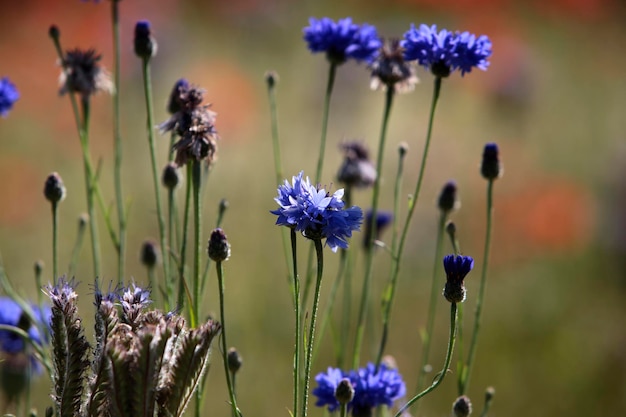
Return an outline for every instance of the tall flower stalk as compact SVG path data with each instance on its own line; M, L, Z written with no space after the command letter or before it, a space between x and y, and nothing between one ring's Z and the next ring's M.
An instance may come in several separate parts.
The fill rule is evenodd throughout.
M125 275L126 249L126 225L127 221L124 203L122 183L122 147L121 128L120 105L121 77L121 67L119 9L119 2L122 0L111 0L111 16L113 39L114 61L114 82L115 90L113 93L113 129L114 151L114 180L115 196L118 221L118 244L116 248L118 255L118 283L122 282Z
M486 218L486 231L481 278L477 299L472 333L466 362L459 385L459 395L463 395L466 393L474 361L478 337L480 330L482 309L484 300L491 241L493 209L493 185L495 180L501 176L502 170L499 159L499 151L498 146L494 143L489 143L484 147L483 158L481 168L481 174L487 181L487 190L486 197L487 201Z
M150 65L150 61L156 52L156 43L151 35L149 22L141 21L136 24L135 31L135 52L142 62L142 71L144 94L147 116L147 126L148 140L152 172L152 177L155 193L160 246L164 255L162 260L163 268L163 277L165 284L169 286L170 279L169 266L170 259L169 254L169 247L166 234L164 216L162 206L156 149L156 145L154 135L154 114L152 92L152 87ZM171 289L167 291L166 302L168 306L173 306L173 292ZM191 325L195 326L195 322Z

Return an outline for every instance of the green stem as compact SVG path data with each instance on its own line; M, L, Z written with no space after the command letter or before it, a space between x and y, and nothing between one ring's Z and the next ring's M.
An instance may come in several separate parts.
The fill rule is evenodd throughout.
M226 335L224 291L224 286L222 261L216 262L216 267L218 279L220 304L220 317L222 328L221 333L222 349L224 369L226 377L233 417L241 416L241 412L237 406L233 383L230 374L228 367L228 355Z
M347 415L347 403L341 403L340 408L340 417L346 417Z
M426 139L416 187L409 205L406 221L405 221L397 249L392 258L389 292L386 296L385 303L390 315L391 310L395 294L396 283L399 275L402 257L410 223L417 203L424 175L431 137L435 111L439 96L441 87L441 78L437 77L435 81L430 113Z
M150 286L153 290L155 292L157 291L157 287L155 269L154 267L148 267L147 269L148 277L148 281Z
M426 330L423 342L423 347L422 360L417 383L417 390L422 388L426 374L426 367L429 363L431 346L433 337L437 303L441 289L438 278L439 274L442 256L443 239L445 231L444 230L447 219L447 212L441 211L438 225L435 256L432 279Z
M191 205L192 183L193 169L191 164L187 164L187 184L185 200L183 223L179 264L179 285L178 302L177 304L179 308L183 307L185 298L186 290L185 270L186 262L186 254L190 209ZM192 307L190 306L190 312Z
M326 144L330 105L336 74L337 65L334 63L330 63L328 78L324 102L322 120L322 124L320 144L315 179L315 185L319 184L321 180ZM306 272L306 277L304 287L302 300L306 303L313 277L313 244L309 248Z
M441 384L447 374L451 360L452 355L454 348L456 333L457 307L456 303L451 303L450 326L448 346L444 363L442 370L435 381L427 388L412 398L403 406L397 412L394 417L399 417L418 400L431 392Z
M53 235L52 244L53 266L53 278L52 282L55 283L57 282L58 274L58 216L58 202L51 202L52 210L52 221Z
M300 315L300 285L297 267L297 247L296 232L294 228L291 228L290 231L293 267L293 299L295 318L295 339L294 346L293 369L293 417L297 413L299 401L299 388L300 368L301 337L302 331Z
M201 161L194 159L192 162L192 179L193 193L194 215L194 243L193 286L193 304L192 308L193 314L196 320L199 320L199 315L200 295L199 291L200 285L200 261L202 252L201 237L201 200L200 196L201 184ZM195 328L195 322L191 325Z
M464 353L463 332L463 304L458 305L458 314L457 347L457 352L458 356L457 361L457 388L458 392L462 392L463 382L464 366L463 357Z
M70 279L74 276L78 259L80 254L80 250L82 246L84 236L87 222L81 217L79 220L79 224L76 239L73 248L69 265L68 266L68 276Z
M380 365L383 356L387 341L388 335L391 307L390 300L394 297L397 279L397 274L392 273L390 276L395 278L388 283L385 293L383 295L383 329L379 349L376 360L376 368ZM394 187L393 226L391 250L392 257L396 253L398 241L397 222L400 204L400 197L402 186L402 179L404 164L404 158L407 151L400 151L398 165Z
M167 235L169 240L168 245L169 250L167 252L163 251L163 256L167 256L171 258L174 248L178 247L178 242L176 242L176 233L174 232L175 216L176 212L175 197L175 193L174 189L168 189L168 214ZM168 298L170 295L170 290L173 294L173 289L175 284L176 278L175 274L171 274L171 276L166 278L167 282L169 282L168 289Z
M321 285L323 274L323 246L320 239L314 240L317 257L317 276L311 317L311 321L309 329L308 343L305 361L305 372L302 411L302 417L307 417L308 399L308 395L310 380L310 376L312 364L312 357L314 342L315 330L321 290Z
M481 280L477 300L474 320L474 324L471 337L466 364L463 370L463 382L461 386L460 395L465 395L469 384L469 379L475 357L475 350L477 345L477 341L480 329L482 308L486 285L487 272L489 257L491 240L493 205L493 185L494 179L489 179L487 189L487 221Z
M119 96L121 89L121 70L120 37L119 12L118 0L113 0L111 3L112 23L114 54L114 76L115 90L113 93L113 125L114 147L114 181L118 220L119 236L117 249L118 255L118 282L122 284L125 273L126 247L126 216L123 197L121 168L122 166L122 143L120 121L120 100Z
M386 96L378 149L376 169L377 174L373 189L371 214L371 218L369 226L370 233L369 240L366 245L366 269L360 303L352 367L354 369L358 368L364 334L367 308L369 301L370 286L373 273L373 261L374 253L373 246L376 236L376 220L378 208L380 189L380 180L382 172L383 159L389 118L392 107L395 89L389 87L386 92Z
M100 277L100 251L98 230L95 216L94 199L95 181L89 159L90 152L89 149L89 135L90 105L89 98L83 97L81 101L83 118L82 125L82 142L84 161L86 188L90 230L92 245L92 253L94 272L95 278Z
M161 249L163 254L169 254L165 229L165 224L160 193L160 185L159 178L156 155L156 146L154 136L154 117L150 66L148 57L142 60L142 70L144 85L144 91L147 116L147 122L148 138L152 171L153 182L155 191L157 213L160 242ZM163 265L164 281L166 284L170 282L169 265L170 256L163 256L162 261ZM166 306L172 306L173 302L173 291L168 288L167 293Z

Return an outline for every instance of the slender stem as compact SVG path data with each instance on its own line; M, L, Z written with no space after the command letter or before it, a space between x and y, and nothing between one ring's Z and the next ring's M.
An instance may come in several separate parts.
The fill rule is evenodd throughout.
M309 331L308 343L305 361L305 372L303 396L302 417L307 417L308 399L308 395L312 362L312 357L314 342L315 330L321 290L321 285L323 274L323 247L320 239L314 240L317 257L317 275L310 326Z
M73 248L69 265L68 266L68 277L73 277L75 273L76 267L80 253L80 249L81 249L85 232L87 222L82 219L79 220L79 224L76 239Z
M57 282L58 272L58 220L58 202L51 202L52 214L52 223L53 235L52 244L53 266L53 278L52 282L55 283Z
M113 126L114 148L114 180L118 220L119 236L117 249L118 255L118 282L122 284L125 273L126 247L126 216L123 197L121 168L122 166L122 143L120 123L120 99L119 95L121 90L121 65L119 11L118 0L111 1L112 24L114 55L114 76L115 90L113 93Z
M393 299L396 287L397 279L397 274L393 274L389 275L393 278L389 283L384 294L383 303L383 329L379 349L376 360L376 368L380 365L383 356L387 341L391 311L391 304L390 300ZM397 250L398 240L397 221L400 204L400 197L402 186L402 179L404 164L404 158L407 151L400 151L397 171L394 188L393 227L391 250L392 258Z
M442 370L435 381L427 388L412 398L403 406L397 412L394 417L399 417L418 400L431 392L441 384L447 374L451 360L452 355L454 348L456 333L457 307L456 303L451 303L450 328L447 352Z
M168 212L167 231L167 235L169 240L168 244L168 248L171 248L167 252L163 251L163 256L167 256L171 258L174 248L178 247L178 242L176 242L176 234L174 230L176 210L175 192L174 189L168 189ZM168 295L172 292L175 284L176 276L173 272L170 277L166 277L166 282L169 283L167 287Z
M340 417L346 417L347 415L347 403L341 403L340 408Z
M276 82L267 82L268 90L268 97L270 109L271 128L273 151L275 176L277 185L281 184L283 179L282 160L281 156L278 126L278 121L276 99ZM292 268L289 260L290 258L288 244L288 231L281 227L281 240L287 269L289 272ZM293 277L288 277L288 280L292 281Z
M323 167L327 134L327 130L329 117L330 103L334 86L337 66L335 63L330 63L328 78L324 102L322 120L322 124L320 144L315 179L315 185L320 184ZM313 244L309 248L306 272L306 276L303 293L303 303L307 301L310 288L313 276Z
M293 411L292 415L296 415L298 408L299 401L300 361L301 344L302 336L301 338L302 331L300 315L300 285L297 267L297 250L296 232L294 228L290 228L292 256L293 274L293 299L295 318L295 337L293 363Z
M187 240L189 221L189 216L191 204L192 182L193 171L192 164L187 164L187 184L185 200L183 224L179 264L179 285L178 300L177 304L179 308L183 307L185 298L186 290L185 276L186 256ZM190 312L192 307L190 305Z
M199 314L200 296L199 292L200 282L200 261L202 252L201 237L201 200L200 196L201 184L201 161L196 160L194 159L192 163L192 179L193 193L194 215L194 253L193 276L193 305L192 307L194 318L199 319Z
M441 78L437 77L435 81L428 126L425 144L416 187L409 205L407 216L400 236L399 243L392 259L390 277L390 291L387 295L386 306L390 314L395 294L395 290L397 279L399 275L402 257L410 223L417 203L425 170L429 147L432 134L432 129L435 111L439 96L441 87ZM383 337L383 343L380 344L383 346L385 334Z
M227 381L230 403L231 404L233 417L241 416L241 413L237 406L233 383L230 374L228 367L228 355L226 335L225 313L224 290L223 270L221 261L216 261L216 267L218 279L220 304L220 318L222 327L221 334L222 349L224 369Z
M90 230L92 245L92 254L95 277L100 277L100 251L98 230L95 216L94 197L95 181L89 160L89 135L90 105L89 98L83 96L81 101L83 118L82 127L82 140L84 159L86 188Z
M458 392L461 392L463 388L464 363L463 358L464 353L463 332L463 304L458 305L458 317L457 324L458 322L457 339L457 352L458 356L457 361L457 388Z
M157 289L156 277L155 268L153 267L149 267L147 268L148 280L151 289L152 287L153 291L156 291Z
M494 180L489 179L487 189L487 221L481 280L477 300L473 327L466 365L463 371L463 381L460 392L460 396L466 393L469 383L469 379L475 357L475 350L477 345L477 341L480 329L482 308L486 285L487 272L489 257L491 240L493 205L493 184Z
M431 346L433 337L437 303L441 289L441 287L438 280L442 256L443 239L445 231L444 230L447 219L447 212L441 211L438 225L436 243L436 247L431 285L431 289L427 320L427 325L423 343L422 362L419 371L417 385L417 390L422 388L426 374L426 367L429 363Z
M165 224L160 193L160 185L159 178L156 155L156 145L154 137L154 117L150 66L148 57L142 60L142 69L144 85L145 102L147 113L147 122L148 138L152 171L153 182L155 191L157 214L161 250L165 254L169 253L169 249L167 245L167 239L165 229ZM170 256L163 256L162 263L163 263L164 283L170 282L169 265ZM173 304L173 291L168 289L166 304L170 306Z
M201 281L200 292L204 293L206 282L208 278L210 265L211 265L211 259L207 258ZM221 225L225 211L225 208L222 208L222 201L220 201L220 209L218 210L218 214L215 228L221 227Z
M352 365L353 369L358 368L365 326L367 308L369 301L369 295L373 270L373 261L374 253L373 246L376 236L376 220L378 208L380 189L380 178L382 174L382 169L384 152L389 118L392 107L394 95L394 88L387 88L386 95L377 158L376 170L377 174L373 189L372 200L371 217L369 227L370 232L369 241L366 245L366 268L358 316L357 330L354 348L353 361Z

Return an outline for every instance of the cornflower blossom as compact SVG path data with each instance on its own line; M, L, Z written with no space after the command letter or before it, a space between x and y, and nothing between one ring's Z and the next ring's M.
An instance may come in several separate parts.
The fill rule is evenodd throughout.
M287 180L278 189L278 195L274 200L279 204L279 208L270 212L278 216L276 225L284 225L301 232L306 237L313 240L326 239L326 243L334 253L339 248L348 248L347 238L351 237L352 231L358 230L363 218L363 214L361 208L354 206L350 208L344 209L345 204L342 200L344 193L343 189L338 190L332 195L322 188L311 185L309 178L303 179L303 171L297 176L293 177L291 185Z
M349 59L353 59L358 62L364 61L371 62L375 57L382 43L377 34L376 28L372 25L366 24L359 25L354 23L350 17L341 19L336 22L329 18L325 17L321 19L309 18L309 25L303 29L304 39L307 42L309 50L314 53L325 52L328 60L335 64L341 64Z
M464 284L464 279L469 272L473 269L474 261L472 257L459 255L460 256L450 255L446 255L443 260L444 267L447 278L443 294L446 299L447 300L452 303L459 303L464 301L466 297L466 290Z
M378 368L370 362L367 366L354 371L345 372L340 369L329 367L327 371L317 375L315 379L318 385L312 392L317 398L316 406L322 407L327 406L329 411L335 411L340 405L334 393L344 377L349 380L354 390L354 397L348 404L348 409L355 417L371 415L371 409L383 405L391 407L395 401L405 396L406 392L406 386L401 376L396 369L389 369L385 364L381 364Z
M30 323L25 313L20 305L15 301L7 297L0 297L0 324L12 326L20 328L27 333L31 341L40 345L45 341L44 337L40 333L41 328L48 325L51 313L49 307L40 308L36 306L31 306L34 318L38 323ZM21 336L8 330L0 330L0 352L4 353L13 354L23 352L25 348L25 343Z
M16 101L19 99L20 95L15 85L10 81L8 77L3 77L0 81L0 116L6 117Z
M451 32L444 29L437 31L437 25L428 26L423 24L418 29L413 24L410 30L405 33L401 45L404 49L404 58L410 61L417 60L419 64L430 70L435 75L439 77L448 77L454 70L459 70L462 75L470 72L474 67L486 71L490 63L486 60L492 55L492 43L486 35L477 36L468 32Z

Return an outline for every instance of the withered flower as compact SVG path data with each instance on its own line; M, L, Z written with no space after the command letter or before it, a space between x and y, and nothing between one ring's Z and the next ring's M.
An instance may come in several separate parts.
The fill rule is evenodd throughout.
M416 74L415 67L412 63L406 62L404 58L404 51L398 39L393 39L386 42L375 61L370 66L372 73L371 83L370 85L372 89L384 89L393 88L396 93L406 93L413 90L418 81Z
M67 93L77 93L81 95L84 100L88 99L91 95L100 92L106 92L110 94L114 93L114 86L110 76L106 70L98 64L102 57L93 49L83 50L76 48L76 49L67 51L61 63L62 71L60 78L61 87L60 92L61 96Z

